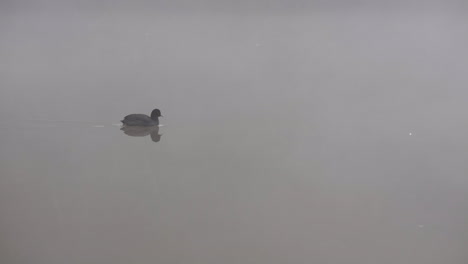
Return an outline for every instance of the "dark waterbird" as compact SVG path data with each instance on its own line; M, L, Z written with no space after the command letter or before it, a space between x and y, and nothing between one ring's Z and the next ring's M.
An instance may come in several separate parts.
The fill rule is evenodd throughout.
M151 112L151 116L149 116L142 114L132 114L125 116L123 120L120 121L126 126L143 126L141 127L158 126L159 124L159 117L162 117L161 113L159 109L155 109Z

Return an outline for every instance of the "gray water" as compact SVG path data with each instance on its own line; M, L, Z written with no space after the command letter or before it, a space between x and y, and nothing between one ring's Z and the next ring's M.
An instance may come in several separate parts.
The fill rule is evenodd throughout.
M342 4L312 8L291 7L276 0L270 9L248 4L191 8L135 2L58 4L49 1L1 3L0 35L0 262L7 264L127 264L131 263L250 264L321 263L346 264L465 264L468 260L468 98L468 10L456 5L433 5L357 6ZM150 136L132 137L120 130L119 120L129 113L149 113L156 107L163 111L157 143Z

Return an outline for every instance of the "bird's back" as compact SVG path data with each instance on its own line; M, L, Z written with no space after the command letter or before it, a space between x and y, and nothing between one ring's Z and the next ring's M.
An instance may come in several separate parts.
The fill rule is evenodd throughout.
M151 126L158 125L159 122L150 118L149 116L142 114L132 114L125 116L123 120L122 121L123 124L130 126Z

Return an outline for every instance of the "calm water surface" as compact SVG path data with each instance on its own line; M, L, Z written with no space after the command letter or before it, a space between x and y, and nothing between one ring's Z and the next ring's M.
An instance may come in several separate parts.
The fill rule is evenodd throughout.
M79 11L41 8L36 12L23 7L4 10L0 20L0 262L8 264L126 264L131 263L254 264L316 263L353 264L463 264L468 262L468 136L468 52L467 14L454 10L359 11L314 10L306 14L152 14L145 10ZM120 130L119 120L128 113L149 113L157 106L165 116L156 137L130 137Z

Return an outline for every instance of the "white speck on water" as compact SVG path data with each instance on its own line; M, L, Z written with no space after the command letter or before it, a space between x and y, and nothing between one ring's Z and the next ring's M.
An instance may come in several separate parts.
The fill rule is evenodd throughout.
M93 127L99 128L106 127L104 125L94 125Z
M423 228L425 226L423 225L418 225L419 228Z
M409 136L412 136L412 133L410 131Z

